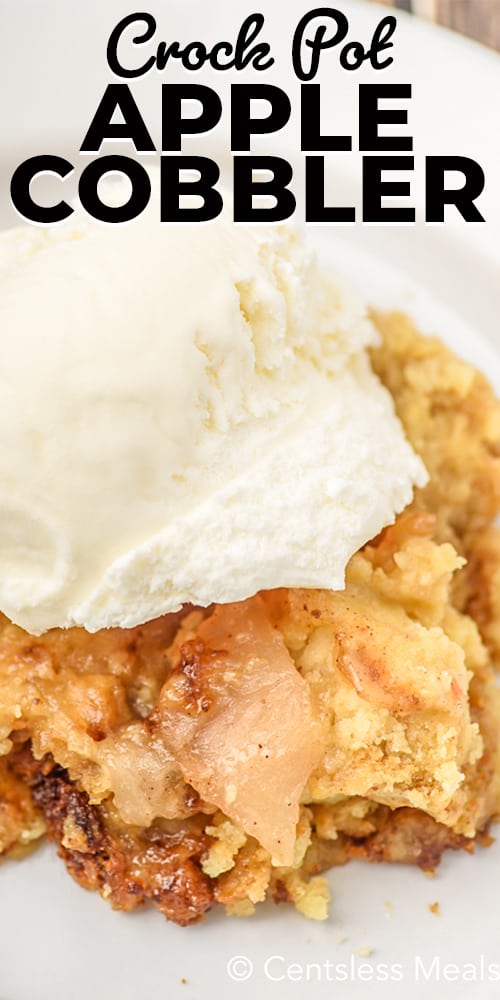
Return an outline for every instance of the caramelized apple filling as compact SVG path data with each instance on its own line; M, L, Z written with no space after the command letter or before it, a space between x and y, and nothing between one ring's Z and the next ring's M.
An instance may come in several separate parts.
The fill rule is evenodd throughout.
M432 868L445 848L469 846L500 809L500 696L492 669L500 654L500 537L493 521L500 504L500 410L485 380L435 341L420 337L403 317L377 317L384 341L372 360L391 392L410 439L428 466L432 480L398 521L351 559L344 591L286 590L262 592L248 601L165 617L138 628L89 634L80 629L53 630L35 639L3 618L0 631L0 844L3 853L20 851L48 830L72 874L85 886L97 889L117 907L131 909L149 899L178 923L190 923L219 901L232 913L247 914L267 895L292 902L309 917L325 917L328 891L318 872L354 857L408 861Z

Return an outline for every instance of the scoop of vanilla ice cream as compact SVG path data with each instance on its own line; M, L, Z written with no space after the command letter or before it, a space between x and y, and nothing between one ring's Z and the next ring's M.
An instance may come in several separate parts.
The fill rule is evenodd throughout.
M325 277L293 228L286 226L244 228L224 218L210 225L161 226L157 195L146 213L132 225L106 226L86 221L80 211L61 227L16 229L0 236L1 425L0 472L0 609L34 635L53 626L130 627L191 602L198 605L241 600L264 588L305 586L341 589L348 558L411 500L413 485L426 482L425 470L405 439L390 398L370 369L365 350L376 334L356 301Z

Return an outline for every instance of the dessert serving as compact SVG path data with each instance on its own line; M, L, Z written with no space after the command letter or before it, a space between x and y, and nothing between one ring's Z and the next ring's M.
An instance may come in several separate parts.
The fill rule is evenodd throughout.
M20 858L48 833L74 879L125 911L151 900L168 918L187 925L222 903L230 914L247 915L265 898L292 903L307 916L323 920L329 911L325 871L352 858L409 862L431 871L446 848L470 850L486 837L500 805L500 694L493 675L500 650L500 536L494 522L500 506L500 406L485 378L434 339L421 336L404 315L367 314L350 293L324 274L295 231L287 227L236 227L223 220L205 227L160 227L153 211L131 227L108 227L75 221L53 230L15 230L0 237L0 323L3 334L0 554L0 849L7 858Z

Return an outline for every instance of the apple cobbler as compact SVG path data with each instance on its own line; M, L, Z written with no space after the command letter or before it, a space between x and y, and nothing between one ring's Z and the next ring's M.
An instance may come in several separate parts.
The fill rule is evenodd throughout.
M185 925L199 918L217 902L232 914L247 915L266 897L292 902L304 915L321 920L328 912L328 886L321 873L352 858L408 862L432 870L446 848L470 850L500 809L500 696L493 671L500 657L500 533L494 523L500 504L500 409L485 379L434 339L423 338L403 315L376 315L382 343L372 351L372 365L390 391L410 442L425 461L431 479L398 520L351 558L344 592L293 589L263 592L239 604L187 609L130 630L112 629L91 635L80 629L53 630L35 639L3 618L0 639L0 850L19 858L47 832L73 877L84 887L98 890L115 908L131 910L149 899L169 918Z

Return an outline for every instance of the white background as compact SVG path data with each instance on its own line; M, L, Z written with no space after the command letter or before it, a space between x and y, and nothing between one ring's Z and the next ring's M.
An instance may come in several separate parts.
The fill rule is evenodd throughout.
M400 997L493 998L500 994L500 986L482 980L483 963L500 963L500 848L479 849L474 857L448 854L434 881L412 869L353 865L331 873L333 900L330 920L323 925L309 924L292 911L267 905L252 921L227 920L222 912L211 915L199 926L182 931L152 911L132 915L114 914L104 902L73 884L52 849L47 847L20 865L7 862L0 875L0 1000L88 1000L227 997L332 997L353 1000ZM427 329L437 331L500 382L498 317L499 298L500 147L498 137L499 58L475 45L401 16L398 29L396 63L383 79L414 84L410 118L418 161L429 153L457 153L476 157L485 168L489 185L481 204L489 224L403 227L309 228L309 234L325 261L346 273L371 302L407 307ZM0 222L10 226L17 221L8 199L8 180L16 164L27 156L45 152L64 153L77 164L77 151L108 79L104 50L110 29L132 6L120 1L0 0ZM241 21L254 7L240 1L152 0L144 6L158 17L158 39L232 40ZM286 4L264 0L256 6L266 14L265 38L271 42L277 67L263 78L297 94L290 67L291 30L307 6L295 0ZM325 59L319 80L328 96L327 121L344 130L355 121L356 84L368 74L341 74L334 55ZM385 963L403 965L403 982L329 981L327 963L349 962L353 954L355 965ZM160 83L181 78L175 74L151 75L132 87L151 131L158 136ZM359 163L355 155L331 160L331 181L340 199L359 198ZM367 41L384 9L345 1L340 6L352 18L352 36ZM233 955L247 955L255 969L248 983L234 983L225 968ZM447 982L441 969L448 961L476 968L478 982ZM226 157L227 137L223 126L214 136L197 142L196 151ZM442 980L417 981L414 968L417 956L427 965L439 955ZM268 147L292 158L297 147L296 122ZM292 982L286 976L289 963L317 963L321 969ZM231 79L208 72L203 81L226 89ZM271 964L271 974L286 978L277 982L265 975L265 961L272 955L283 956ZM442 917L431 915L428 903L441 901ZM368 945L375 950L363 959L355 953ZM414 196L421 207L422 191L417 179Z

